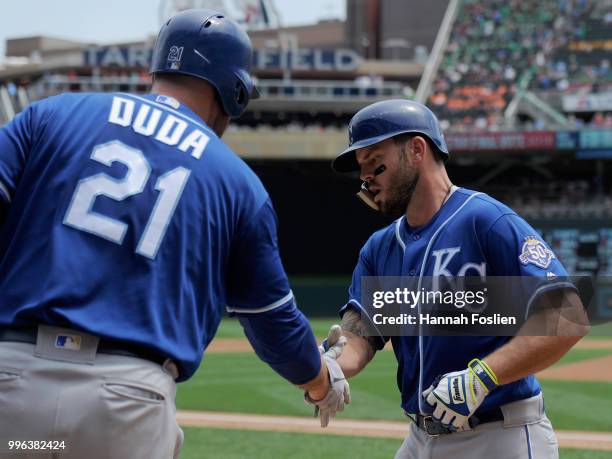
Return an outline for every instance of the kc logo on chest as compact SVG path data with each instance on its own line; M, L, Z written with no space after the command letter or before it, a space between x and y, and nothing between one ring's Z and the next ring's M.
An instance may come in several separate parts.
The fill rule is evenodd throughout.
M482 276L486 276L486 264L484 261L480 263L468 262L462 265L454 275L449 269L449 266L456 255L461 252L461 247L453 247L438 250L431 252L434 260L433 276L443 276L447 277L472 275L476 274ZM476 272L469 272L473 270Z
M461 251L461 247L456 247L446 248L433 251L432 256L434 259L434 264L432 276L433 289L436 290L439 288L439 277L444 276L448 282L454 284L453 280L455 276L459 277L470 276L479 276L484 280L486 276L486 262L477 263L473 262L467 262L461 265L455 273L451 272L451 266L454 259Z

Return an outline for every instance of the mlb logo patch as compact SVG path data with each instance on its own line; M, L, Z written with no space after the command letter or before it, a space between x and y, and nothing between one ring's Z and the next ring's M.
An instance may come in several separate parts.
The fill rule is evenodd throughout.
M59 349L63 349L77 351L81 349L81 336L77 335L57 334L55 341L55 347Z
M540 240L533 236L527 236L523 244L519 260L523 265L532 264L540 268L545 269L547 268L555 257L554 253Z
M180 104L175 98L163 95L158 95L156 99L156 102L164 104L169 106L177 110L180 106Z

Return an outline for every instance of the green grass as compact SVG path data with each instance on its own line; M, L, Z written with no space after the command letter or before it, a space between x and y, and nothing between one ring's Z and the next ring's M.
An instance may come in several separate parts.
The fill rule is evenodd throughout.
M237 319L231 318L224 318L221 323L218 331L216 337L223 338L244 338L242 328ZM326 336L331 325L340 321L339 317L328 317L324 318L314 318L310 319L311 325L316 336L321 337ZM584 338L585 340L612 339L612 322L603 324L592 327L591 332Z
M185 442L180 459L220 458L229 459L272 459L281 458L304 459L352 459L357 458L380 459L391 459L401 444L401 440L309 434L216 429L185 428ZM602 459L610 457L610 452L564 449L560 453L560 459Z
M245 338L242 327L237 319L231 318L224 318L221 322L217 331L215 338Z
M245 338L242 327L237 319L231 318L224 318L221 322L215 338ZM322 337L327 336L330 326L340 322L339 316L338 318L320 318L310 319L311 325L316 337Z
M612 339L612 320L601 324L592 326L590 332L584 339Z
M310 415L310 409L303 403L300 391L284 381L252 353L207 354L201 368L191 380L180 385L177 396L177 406L182 409L306 416ZM556 429L612 431L612 382L584 382L543 380L548 414ZM380 352L364 372L351 380L353 402L341 416L345 418L400 420L404 419L399 403L399 394L395 380L397 364L393 352ZM575 349L562 358L558 365L582 361L612 354L612 349ZM242 329L237 320L228 319L221 322L220 337L242 337ZM335 318L311 320L316 335L324 337Z
M560 459L610 459L611 455L610 451L587 450L569 449L560 449Z
M186 428L183 452L179 458L184 459L209 458L238 459L270 459L283 458L302 459L331 458L335 459L348 458L391 459L401 444L401 440L306 434L298 433L264 432L238 430Z
M261 414L278 414L300 416L308 416L311 410L304 404L300 391L282 379L252 353L207 354L199 371L188 381L179 385L177 396L177 406L182 409L256 413ZM402 420L403 416L399 407L399 394L395 385L395 375L396 361L391 352L384 352L379 354L366 371L351 381L351 391L354 403L350 407L347 417L362 419L385 419Z
M546 411L555 429L580 430L590 430L612 432L612 383L545 380L541 382L544 391Z
M231 354L211 354L206 357L201 368L192 379L179 385L177 397L177 406L182 409L308 416L311 412L303 402L299 391L284 381L252 353L235 353ZM612 431L612 383L543 380L543 385L548 415L557 429ZM395 383L396 362L392 352L380 352L364 372L351 380L352 403L341 416L346 418L404 420L399 404L399 393ZM576 350L564 359L569 362L605 355L601 350Z
M300 391L284 381L252 353L207 354L200 369L190 381L180 384L177 396L177 406L182 409L304 416L309 416L312 410L303 403ZM181 458L267 459L284 458L309 459L326 458L392 458L402 440L236 430L185 428L186 441ZM612 383L544 380L542 384L544 389L547 412L556 429L579 430L612 431ZM340 418L368 419L404 420L399 404L399 393L395 383L396 361L392 352L380 352L364 372L351 381L352 403ZM612 354L612 349L575 349L562 358L557 366ZM611 457L610 452L564 449L560 451L560 459L602 459ZM240 324L234 319L224 319L217 336L227 338L244 338ZM326 335L330 325L337 322L337 318L311 319L311 324L316 335L320 337ZM597 339L609 331L607 324L585 339Z

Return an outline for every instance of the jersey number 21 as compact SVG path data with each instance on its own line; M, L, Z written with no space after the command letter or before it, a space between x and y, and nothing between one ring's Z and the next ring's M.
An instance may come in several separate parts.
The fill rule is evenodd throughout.
M110 167L115 160L122 163L128 170L124 178L118 180L102 173L85 178L79 181L63 221L64 224L95 235L121 245L128 227L127 224L92 211L95 199L101 195L119 201L143 192L151 172L151 167L141 151L130 147L117 140L95 146L90 158ZM155 187L160 193L136 249L136 253L154 260L158 250L190 174L189 170L183 167L178 167L158 177Z

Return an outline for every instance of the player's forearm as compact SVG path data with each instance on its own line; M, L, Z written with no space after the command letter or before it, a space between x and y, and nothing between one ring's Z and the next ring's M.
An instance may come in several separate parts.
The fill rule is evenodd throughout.
M370 335L370 331L368 325L361 317L360 313L352 309L348 309L343 315L341 324L342 334L346 337L347 341L342 354L337 360L345 376L349 378L359 373L372 359L375 353L375 348Z
M571 348L581 337L571 336L517 336L505 345L488 356L484 360L491 368L497 377L500 385L508 384L540 371L552 365L568 352Z
M321 359L321 367L320 371L316 377L310 381L306 383L298 386L306 392L307 392L311 399L315 400L319 400L323 399L326 395L330 388L330 384L327 367L323 359Z
M348 339L341 356L337 360L346 378L350 378L361 372L372 359L374 355L374 352L369 342L362 337L356 335L347 330L343 330L343 335Z
M541 297L536 307L541 307L539 312L532 315L522 328L519 336L515 337L505 345L484 359L496 375L500 384L507 384L544 369L555 363L564 355L584 336L589 332L588 318L581 301L575 291L564 289L548 292ZM538 334L551 336L529 336Z

